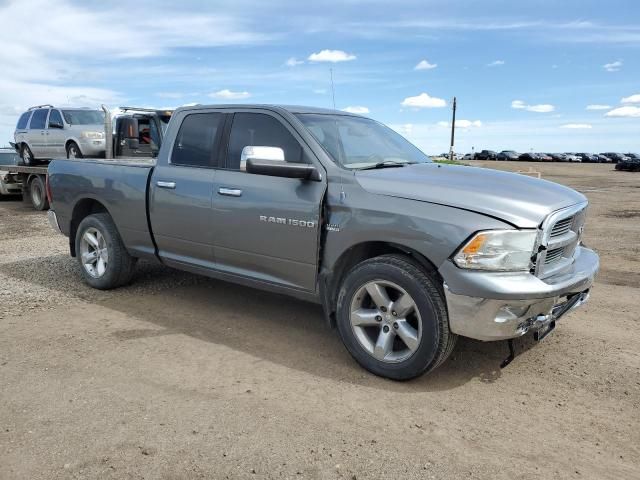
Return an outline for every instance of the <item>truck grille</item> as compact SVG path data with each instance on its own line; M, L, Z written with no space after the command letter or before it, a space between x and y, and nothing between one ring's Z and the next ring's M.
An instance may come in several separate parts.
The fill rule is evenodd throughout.
M538 249L538 253L533 260L533 271L537 276L544 278L560 271L572 264L574 254L579 242L585 220L587 203L554 212L543 222Z

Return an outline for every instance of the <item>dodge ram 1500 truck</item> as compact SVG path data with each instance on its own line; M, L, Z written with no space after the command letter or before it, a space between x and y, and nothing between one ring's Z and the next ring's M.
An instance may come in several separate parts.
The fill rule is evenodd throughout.
M184 107L174 112L156 161L54 160L49 167L50 224L69 237L70 255L77 257L84 280L94 288L109 289L128 283L138 258L228 281L278 292L320 303L351 355L368 371L393 379L408 379L432 370L448 358L459 335L486 341L513 339L530 332L542 338L562 315L586 301L599 265L598 255L581 244L587 206L586 198L576 191L551 182L488 169L432 163L427 156L394 131L373 120L344 112L304 107L231 105Z

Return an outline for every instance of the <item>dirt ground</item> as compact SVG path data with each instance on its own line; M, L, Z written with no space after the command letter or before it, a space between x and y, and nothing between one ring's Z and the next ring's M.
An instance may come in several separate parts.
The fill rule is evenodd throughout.
M518 358L503 371L498 366L507 353L506 344L460 340L451 360L431 375L401 384L372 376L354 364L335 332L327 329L318 306L149 264L140 264L132 285L110 292L93 291L81 282L76 261L68 256L67 239L52 232L45 217L16 200L0 199L0 479L102 478L107 479L285 478L406 479L549 479L554 478L640 479L640 174L614 172L612 165L534 164L487 162L491 167L513 170L534 167L547 179L571 186L586 194L592 202L584 241L600 253L602 267L589 304L565 317L552 335L536 346L529 338L517 341Z

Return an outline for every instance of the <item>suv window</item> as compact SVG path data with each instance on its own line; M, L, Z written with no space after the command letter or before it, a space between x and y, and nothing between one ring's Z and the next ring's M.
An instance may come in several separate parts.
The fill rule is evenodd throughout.
M30 129L44 129L46 124L47 115L50 109L38 109L33 113L30 124Z
M301 145L285 127L275 118L265 114L247 113L235 113L230 135L227 159L227 168L240 170L241 156L244 146L262 146L279 147L283 149L285 161L290 162L303 162L302 149Z
M20 117L16 127L19 130L26 129L31 112L29 111L24 113L20 116Z
M53 109L50 114L48 123L50 127L52 123L57 123L61 125L64 125L61 114L58 110Z
M171 164L190 166L203 167L217 166L216 155L218 145L218 132L220 129L222 118L222 113L205 113L201 114L190 114L186 116L182 123L173 147L171 158Z

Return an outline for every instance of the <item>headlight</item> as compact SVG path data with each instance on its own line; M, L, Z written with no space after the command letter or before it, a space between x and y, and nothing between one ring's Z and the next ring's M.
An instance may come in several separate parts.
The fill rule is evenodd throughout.
M498 271L520 271L529 270L531 266L531 259L537 235L537 230L496 230L476 233L453 257L454 262L461 268Z
M92 139L102 139L104 138L104 134L103 132L89 131L85 131L81 133L81 137L83 138Z

